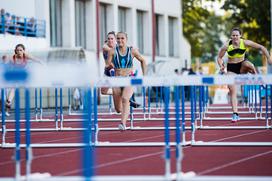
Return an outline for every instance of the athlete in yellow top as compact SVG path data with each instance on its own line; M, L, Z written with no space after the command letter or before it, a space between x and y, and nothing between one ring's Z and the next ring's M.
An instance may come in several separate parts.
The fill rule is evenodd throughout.
M247 50L248 47L250 47L261 50L262 52L266 57L269 64L272 64L272 59L269 54L269 53L265 47L261 45L250 40L246 40L241 38L242 34L240 29L238 28L233 28L231 31L231 39L220 49L217 60L221 72L225 72L225 67L223 59L223 57L227 51L228 58L227 65L227 73L230 74L243 74L250 73L255 74L257 73L255 68L253 64L247 60L245 58L245 54ZM233 111L232 122L236 122L240 119L238 114L237 101L237 93L235 85L228 85L229 91L230 89L230 94L232 109Z

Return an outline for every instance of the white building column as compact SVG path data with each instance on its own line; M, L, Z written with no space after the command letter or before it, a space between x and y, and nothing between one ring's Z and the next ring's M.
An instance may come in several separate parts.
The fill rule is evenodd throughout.
M75 5L75 1L73 0L63 0L62 3L62 20L63 26L62 30L63 36L62 42L63 40L63 47L75 47L75 8L74 10Z
M35 16L36 18L41 20L45 20L46 32L45 37L46 35L46 45L47 43L46 47L50 47L50 20L49 22L50 18L50 13L49 0L36 0L35 3Z
M116 0L114 0L113 7L113 17L114 31L117 33L119 31L118 22L119 24L118 13L118 1Z
M163 54L164 55L167 57L169 57L169 29L168 16L166 13L163 18L164 18L164 36L165 34L164 41L164 46L165 50Z
M126 13L127 13L127 26L128 40L128 44L133 46L136 47L137 45L137 24L136 19L137 21L136 16L136 10L133 6L132 8L129 8Z
M86 49L89 50L94 50L95 48L95 30L94 28L96 23L95 22L95 13L94 0L88 0L90 1L86 1Z

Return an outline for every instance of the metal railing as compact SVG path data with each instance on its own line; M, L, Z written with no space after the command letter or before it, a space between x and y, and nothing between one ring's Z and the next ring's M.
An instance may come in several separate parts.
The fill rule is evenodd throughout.
M7 16L3 15L1 15L0 28L0 34L5 34L7 33L15 35L20 35L30 37L45 37L46 31L46 24L45 20L40 20L32 18L20 17L13 16L9 18Z

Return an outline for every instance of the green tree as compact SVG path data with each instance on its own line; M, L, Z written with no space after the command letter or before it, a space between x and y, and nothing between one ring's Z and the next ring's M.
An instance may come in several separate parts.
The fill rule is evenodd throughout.
M217 54L218 48L223 45L220 39L222 29L220 26L222 23L222 19L213 12L206 9L202 7L202 0L182 0L183 14L182 18L183 20L183 32L185 37L187 38L191 45L191 52L193 57L200 57L203 63L214 59Z
M259 43L267 47L270 47L271 34L270 31L270 24L271 20L270 13L270 0L261 0L263 1L255 0L245 0L241 1L233 0L226 0L222 8L225 10L230 12L228 17L225 19L230 22L235 26L239 27L242 29L244 38L247 38L254 41ZM228 34L229 36L229 32L227 32Z
M218 16L212 10L204 9L201 3L205 1L203 0L182 0L183 14L182 18L183 20L183 32L185 37L187 38L191 45L192 53L191 51L193 57L199 57L203 60L213 60L217 54L218 50L222 45L221 39L222 35L229 37L230 35L230 30L234 27L240 27L243 32L243 37L254 41L263 45L268 48L270 46L271 35L270 24L271 20L270 11L270 0L244 0L240 1L234 0L206 0L212 2L222 2L224 3L222 7L226 12L222 17ZM260 61L260 59L257 55L258 51L251 51L249 57ZM254 64L260 64L259 62Z
M271 39L271 32L270 25L271 21L270 8L271 7L270 0L261 0L263 1L255 0L245 0L241 1L231 0L226 0L222 8L230 13L225 17L227 22L231 23L233 28L235 26L240 27L243 32L243 36L245 39L249 39L254 41L267 47L271 47L270 41ZM261 58L258 50L250 50L248 58L255 61L252 62L257 66L262 65ZM226 30L226 34L230 35L230 32ZM228 28L229 31L232 28Z

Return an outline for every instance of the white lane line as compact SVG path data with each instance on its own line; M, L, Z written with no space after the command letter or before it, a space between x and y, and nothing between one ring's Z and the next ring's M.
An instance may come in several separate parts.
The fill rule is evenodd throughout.
M132 161L145 158L155 156L164 154L164 151L160 151L160 152L151 153L142 155L135 157L127 158L115 161L104 163L100 164L95 166L94 168L100 168L104 167L111 166L119 164L123 164L123 163ZM63 176L79 173L84 169L82 168L78 169L76 169L71 171L65 172L63 172L55 176ZM171 149L171 151L176 151L173 149Z
M60 152L51 153L49 154L45 154L37 156L33 156L33 160L36 160L41 158L50 157L57 156L59 155L71 153L77 151L81 149L82 148L75 148L77 149L68 150ZM3 162L0 163L0 166L2 166L6 164L12 164L10 163L14 164L14 160L11 159L11 160ZM25 159L21 159L21 161L25 161Z
M245 158L230 162L226 164L209 169L203 171L198 173L198 175L204 175L218 170L223 169L227 167L232 166L236 164L238 164L252 159L267 155L272 153L272 150L269 151L257 154L252 156L246 157Z
M128 158L121 160L110 162L108 162L104 164L103 163L96 166L96 168L106 167L107 166L117 164L134 160L148 157L153 156L160 154L162 154L165 152L156 152L152 154L150 154L142 155L138 157ZM50 157L59 155L79 150L81 149L72 149L74 150L64 151L52 154L47 154L35 157L34 159L37 159L46 157ZM219 141L236 138L238 137L245 136L250 134L254 134L259 132L268 131L266 130L260 130L262 131L257 131L249 133L246 133L234 136L223 138L214 141ZM132 141L136 141L148 139L153 138L164 137L164 135L161 135L157 136L152 136L141 139L130 140ZM2 162L0 165L2 165L7 164L14 163L14 161L8 161L6 162ZM76 174L78 170L82 170L83 169L78 169L70 172L76 172ZM64 172L66 173L61 173L58 175L62 175L69 172ZM187 146L183 148L189 148L192 146ZM174 133L170 134L172 135L176 134ZM175 149L171 149L172 152Z
M256 131L247 133L239 134L240 135L230 136L228 137L215 140L213 141L215 142L227 140L235 138L240 138L238 137L246 136L258 133L264 132L268 132L270 130L260 130Z

